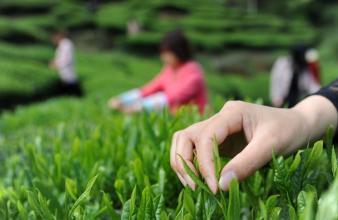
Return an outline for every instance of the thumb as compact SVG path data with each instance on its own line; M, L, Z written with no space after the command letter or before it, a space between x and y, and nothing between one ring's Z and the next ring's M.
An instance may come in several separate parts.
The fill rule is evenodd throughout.
M223 168L219 182L219 188L223 190L223 191L227 191L229 187L231 180L235 178L239 181L243 180L252 174L258 169L265 165L269 161L271 160L273 152L273 147L275 146L276 142L271 139L267 141L266 138L260 137L262 138L253 138L251 142L238 154Z

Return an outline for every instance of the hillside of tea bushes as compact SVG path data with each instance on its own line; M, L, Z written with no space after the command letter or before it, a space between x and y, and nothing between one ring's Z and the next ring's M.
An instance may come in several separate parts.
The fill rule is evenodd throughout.
M100 1L96 4L89 4L97 1L87 1L65 0L61 1L47 0L1 0L0 5L0 39L24 43L31 42L48 42L48 30L57 27L63 27L82 34L89 30L95 30L100 35L104 35L105 41L112 42L116 46L125 47L143 51L154 50L161 36L167 31L179 28L185 30L197 49L208 51L216 51L221 52L226 48L232 47L261 48L285 48L295 43L302 42L313 43L318 37L316 31L303 16L288 18L271 13L263 12L256 14L249 13L238 7L230 7L223 1L213 0L209 1L197 0L191 1L169 0L149 0L142 2L137 0L113 1ZM128 21L137 21L142 31L136 36L126 37Z
M90 3L97 1L65 0L60 1L48 0L1 0L0 5L0 55L1 61L0 90L1 94L21 94L30 95L42 90L56 79L52 72L45 68L52 56L52 51L49 40L50 30L57 28L67 28L77 44L91 51L99 49L114 51L118 49L139 54L145 53L153 56L157 51L159 39L165 32L177 28L183 29L192 41L196 50L208 54L216 52L222 54L225 50L233 48L270 49L285 49L289 46L300 41L311 43L316 42L319 36L315 28L301 15L291 19L265 11L258 13L248 13L245 9L238 7L230 7L223 1L213 0L208 2L201 0L188 1L148 0L143 3L136 0L114 1L100 0L98 4ZM268 76L252 74L254 83L245 82L236 76L228 76L225 86L218 75L210 74L208 80L212 86L213 93L218 93L225 97L237 96L242 98L247 97L255 99L262 97L266 103L267 99L268 86ZM96 67L100 70L89 72L94 68L85 68L92 65L81 65L79 74L86 78L102 72L103 78L108 77L113 80L117 72L124 72L127 76L131 72L139 77L141 81L135 80L134 86L144 82L151 77L146 75L150 72L155 73L159 68L150 69L150 71L134 71L134 69L143 70L142 64L139 66L132 63L125 64L126 54L115 53L110 56L106 54L95 59L106 65ZM134 36L127 36L127 27L128 21L137 21L141 28L141 32ZM199 59L207 66L207 72L218 73L218 69L213 68L214 59L203 58ZM105 68L108 64L100 59L109 61L115 69ZM122 91L126 87L122 86L111 93ZM79 60L89 59L88 57L80 55ZM98 84L101 79L92 78ZM267 53L269 57L276 57L276 55ZM102 79L103 84L111 81ZM271 58L267 66L271 65ZM24 84L21 79L26 79Z

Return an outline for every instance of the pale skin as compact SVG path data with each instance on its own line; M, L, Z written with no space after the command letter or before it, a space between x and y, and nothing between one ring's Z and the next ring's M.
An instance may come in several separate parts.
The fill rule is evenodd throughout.
M110 109L115 110L117 110L126 113L132 113L142 111L142 106L138 103L128 106L124 106L120 99L117 97L113 97L108 100L107 105ZM178 68L181 64L180 60L176 56L175 54L169 51L162 51L160 55L162 62L166 65L168 65L174 68L174 69Z
M172 168L176 173L183 185L195 189L196 185L184 169L180 156L186 161L189 166L196 174L200 173L213 193L216 193L219 189L227 191L231 180L235 178L241 181L248 177L271 160L273 154L282 155L287 155L306 145L311 141L315 140L323 136L329 126L337 127L337 110L329 100L324 97L315 95L307 98L302 101L294 107L290 109L275 108L238 101L230 101L225 104L221 111L208 119L192 125L186 129L176 132L173 137L170 155L170 163ZM221 172L220 179L216 179L215 170L213 160L213 142L215 139L219 145L220 152L226 155L233 157L224 167ZM199 168L199 173L192 163L196 157Z

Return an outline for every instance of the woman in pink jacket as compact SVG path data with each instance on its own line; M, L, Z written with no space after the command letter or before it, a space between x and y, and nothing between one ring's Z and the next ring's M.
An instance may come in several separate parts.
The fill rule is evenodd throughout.
M159 74L149 83L142 87L128 91L116 97L111 98L108 103L108 106L113 109L128 113L136 112L144 110L157 110L168 107L172 113L175 113L178 108L184 105L192 104L197 106L200 113L203 114L207 101L207 92L204 77L203 70L197 62L192 60L192 54L190 48L189 42L182 32L178 31L174 31L167 34L162 40L160 46L161 58L165 65Z

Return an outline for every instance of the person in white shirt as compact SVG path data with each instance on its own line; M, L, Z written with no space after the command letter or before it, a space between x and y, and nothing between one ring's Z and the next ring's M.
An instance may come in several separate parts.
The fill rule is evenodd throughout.
M271 74L270 95L272 105L276 107L282 107L283 105L287 105L292 108L300 99L311 93L318 91L320 87L320 77L318 59L318 55L315 50L303 45L297 45L292 48L290 52L290 56L280 57L277 59L272 68Z
M67 37L67 33L63 30L59 30L54 32L51 39L53 44L57 47L54 59L50 63L50 68L55 69L60 77L59 88L57 89L59 93L67 95L76 95L81 96L82 92L80 84L77 76L75 72L74 51L74 46L72 41Z

